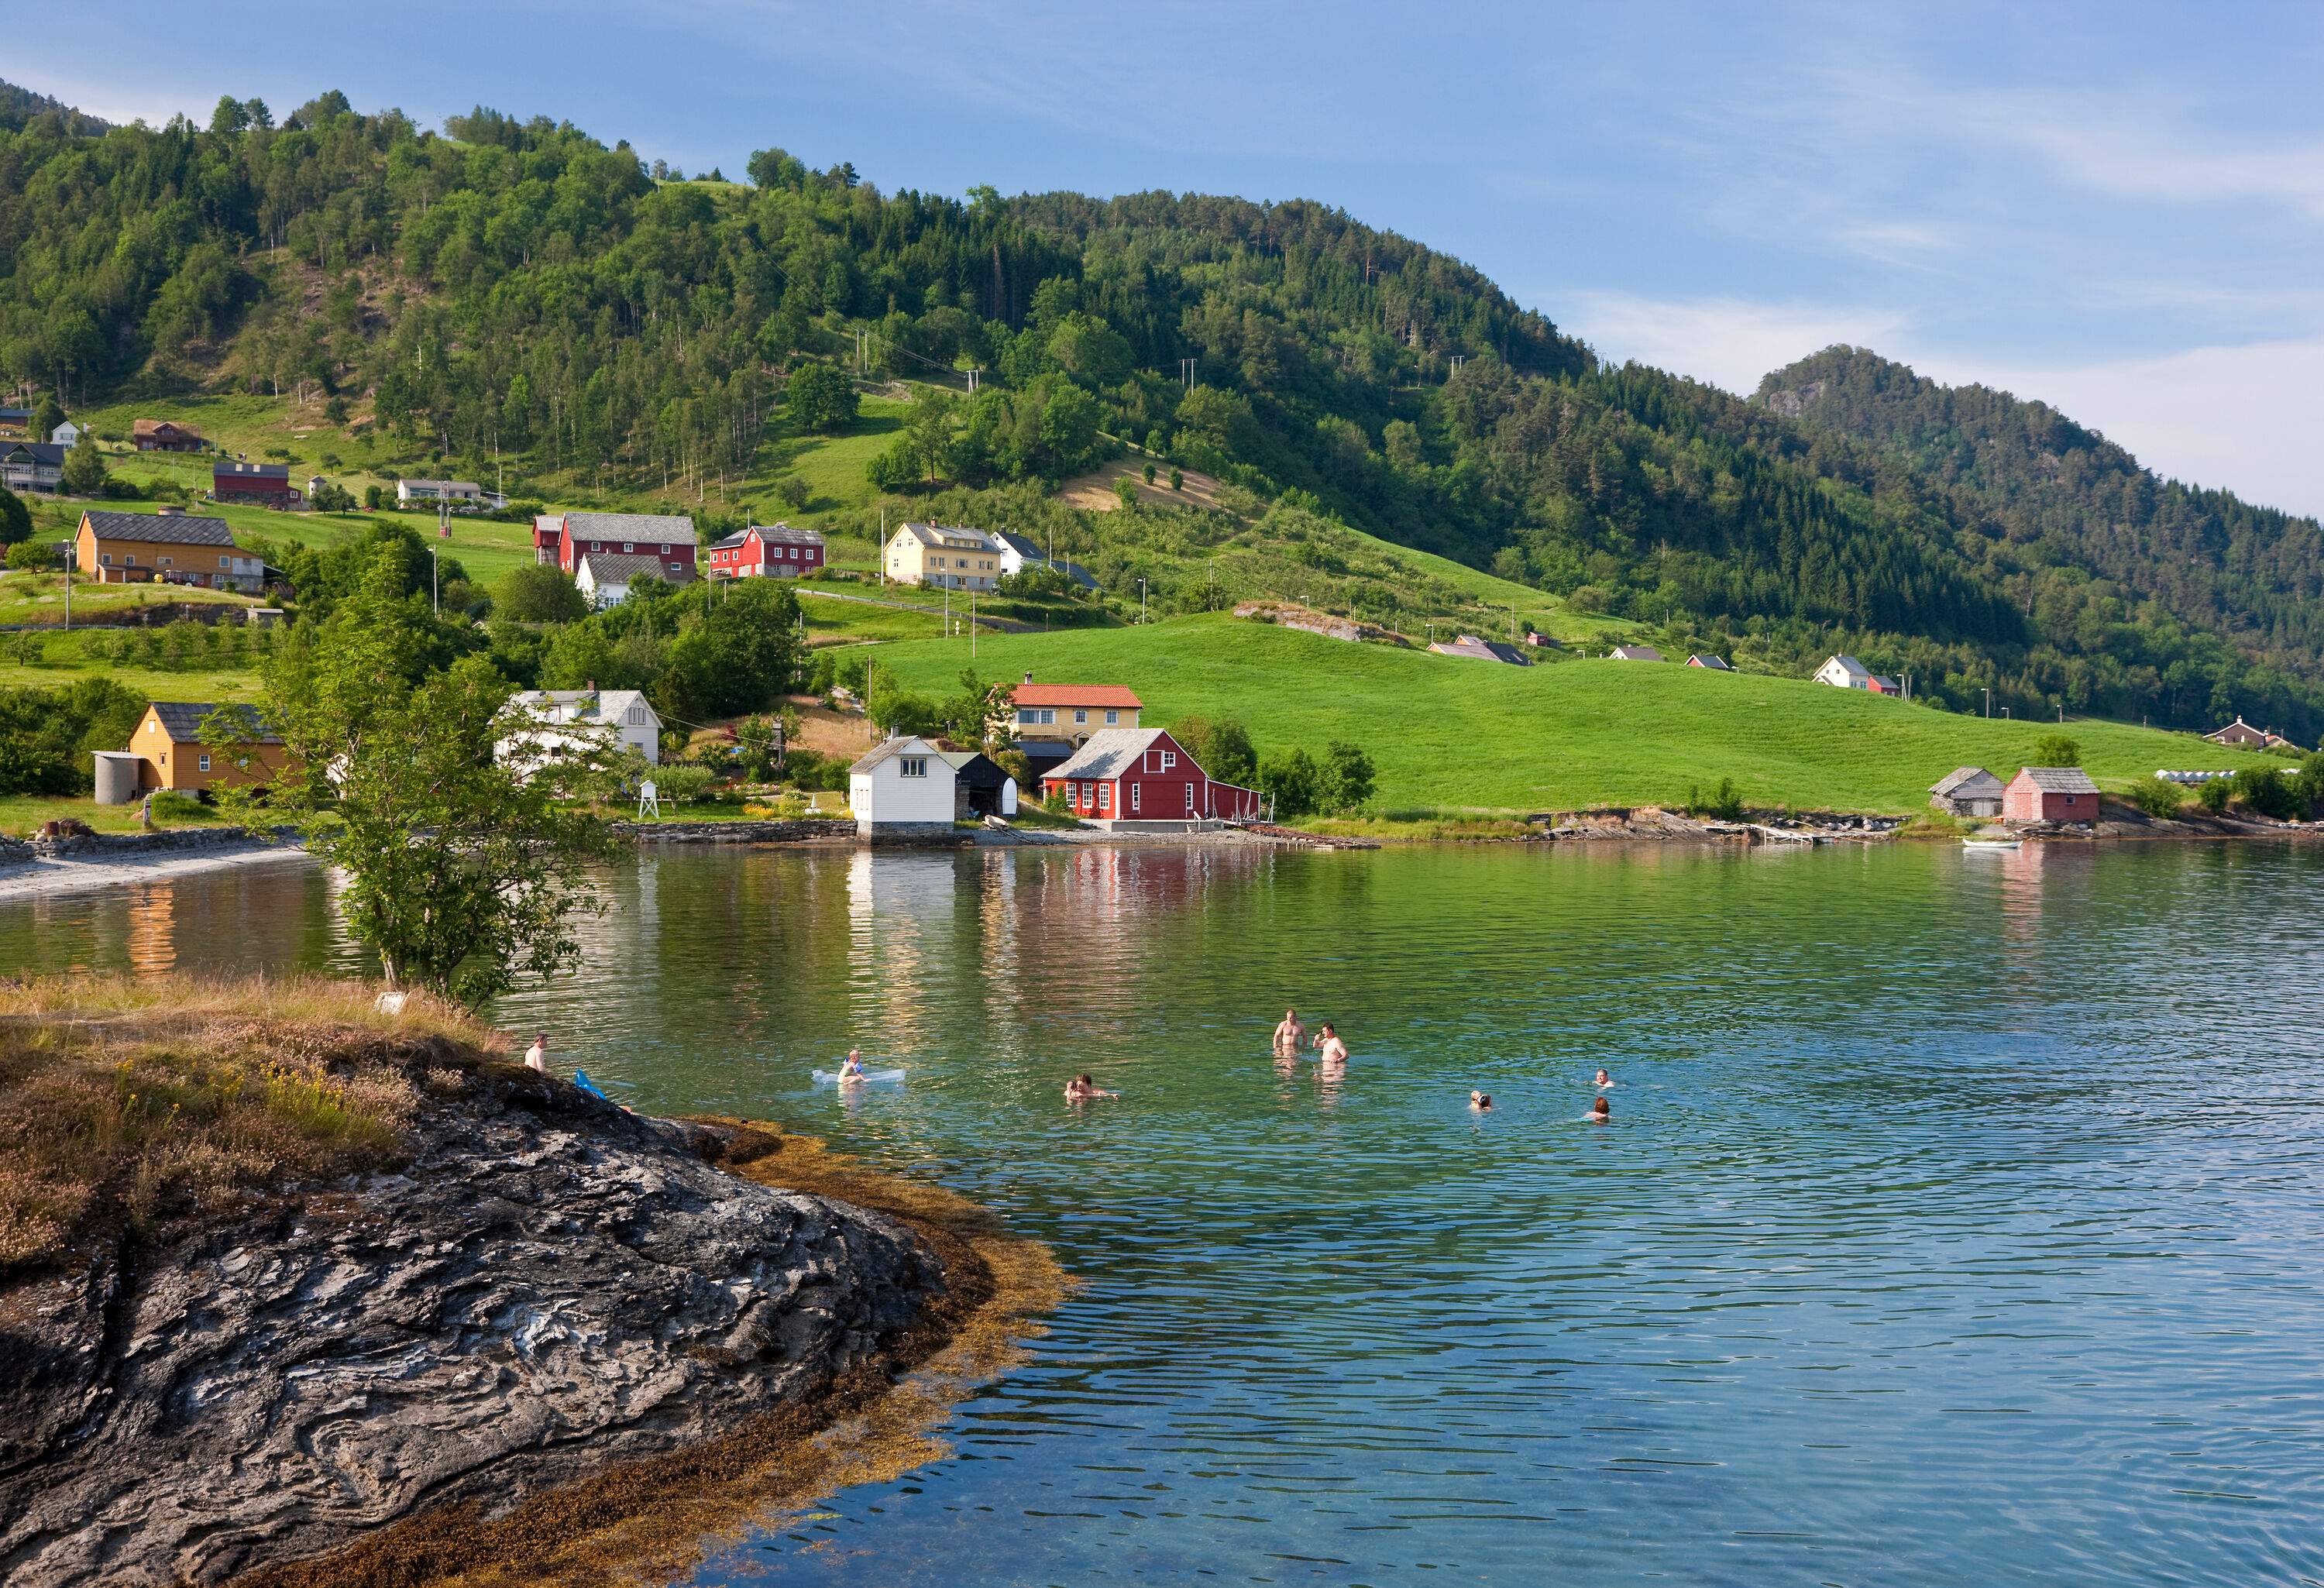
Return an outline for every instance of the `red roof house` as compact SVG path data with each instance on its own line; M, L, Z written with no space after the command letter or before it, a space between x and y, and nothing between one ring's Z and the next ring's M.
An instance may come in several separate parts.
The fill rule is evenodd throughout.
M1143 702L1127 687L1101 685L1037 685L1029 673L1013 692L1017 735L1020 740L1080 743L1103 729L1137 729Z
M1095 732L1073 757L1043 775L1044 797L1064 794L1073 815L1106 827L1257 818L1265 804L1258 791L1212 780L1167 731L1117 728Z
M594 554L655 559L665 576L677 583L696 574L698 543L691 516L576 512L536 515L533 539L537 562L551 565L577 578L582 558Z
M2002 816L2006 821L2044 821L2068 823L2095 823L2098 818L2098 788L2081 768L2023 767L2003 792Z

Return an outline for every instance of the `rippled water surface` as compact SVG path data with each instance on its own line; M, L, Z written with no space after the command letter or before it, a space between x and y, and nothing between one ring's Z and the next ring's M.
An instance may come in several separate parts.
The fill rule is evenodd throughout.
M949 1456L722 1556L702 1583L1073 1584L1127 1581L1808 1583L2260 1583L2324 1578L2324 1176L2319 1131L2324 854L2193 845L1974 855L1934 846L1813 852L1425 850L1352 855L1095 851L914 856L669 852L613 873L586 979L508 999L498 1014L646 1109L770 1114L894 1168L940 1177L1050 1240L1084 1284L1024 1369L958 1409ZM314 870L275 867L0 910L0 966L355 965ZM1340 1082L1268 1059L1267 1032L1286 1004L1341 1023L1356 1057ZM909 1079L848 1100L807 1079L853 1042ZM1616 1074L1611 1127L1581 1123L1598 1064ZM1082 1068L1122 1096L1077 1110L1058 1087Z

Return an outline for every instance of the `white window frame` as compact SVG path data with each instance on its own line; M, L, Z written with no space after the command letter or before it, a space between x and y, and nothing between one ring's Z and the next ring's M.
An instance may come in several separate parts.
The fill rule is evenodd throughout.
M1118 709L1108 709L1105 713L1104 722L1110 726L1118 725L1120 714Z
M1174 769L1176 763L1176 752L1167 750L1159 751L1160 770L1167 771Z
M1078 725L1086 724L1088 720L1088 711L1084 708L1075 708L1074 715L1074 722Z
M1102 781L1097 784L1097 808L1102 814L1109 813L1111 808L1111 783Z
M927 758L917 756L899 757L899 776L905 778L915 778L925 779L927 775Z
M207 752L198 753L198 771L208 773L211 769L211 756Z
M1142 784L1132 783L1130 789L1130 810L1135 814L1142 808Z
M1186 813L1190 816L1194 815L1196 808L1194 785L1190 781L1184 785L1185 808Z

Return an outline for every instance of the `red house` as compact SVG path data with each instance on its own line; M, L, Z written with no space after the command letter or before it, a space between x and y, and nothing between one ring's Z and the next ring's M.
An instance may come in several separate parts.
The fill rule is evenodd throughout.
M710 578L761 577L799 577L822 568L825 561L825 540L820 531L794 529L780 523L771 526L751 526L710 545L708 555Z
M2067 823L2094 823L2098 819L2099 792L2094 781L2080 768L2024 767L2004 790L2002 816L2006 821L2043 821Z
M275 508L295 508L304 501L301 492L291 484L287 464L255 464L220 459L214 466L212 498L220 503L235 502Z
M1258 791L1213 780L1167 730L1117 728L1094 733L1074 756L1042 776L1045 798L1064 793L1073 815L1103 826L1257 818L1265 804Z
M576 512L537 515L533 538L537 561L577 577L580 558L591 554L655 557L668 576L690 577L696 570L698 546L691 516Z

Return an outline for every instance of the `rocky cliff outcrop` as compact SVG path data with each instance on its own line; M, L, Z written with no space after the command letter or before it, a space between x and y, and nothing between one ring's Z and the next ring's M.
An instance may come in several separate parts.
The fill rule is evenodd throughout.
M843 1203L769 1188L715 1168L716 1131L633 1116L547 1076L491 1065L416 1069L426 1097L399 1168L271 1196L260 1213L155 1247L125 1237L87 1243L67 1266L0 1289L0 1581L23 1584L216 1583L258 1565L309 1557L439 1502L482 1501L488 1514L604 1463L666 1452L798 1399L880 1353L945 1285L936 1257L918 1235L892 1220Z

